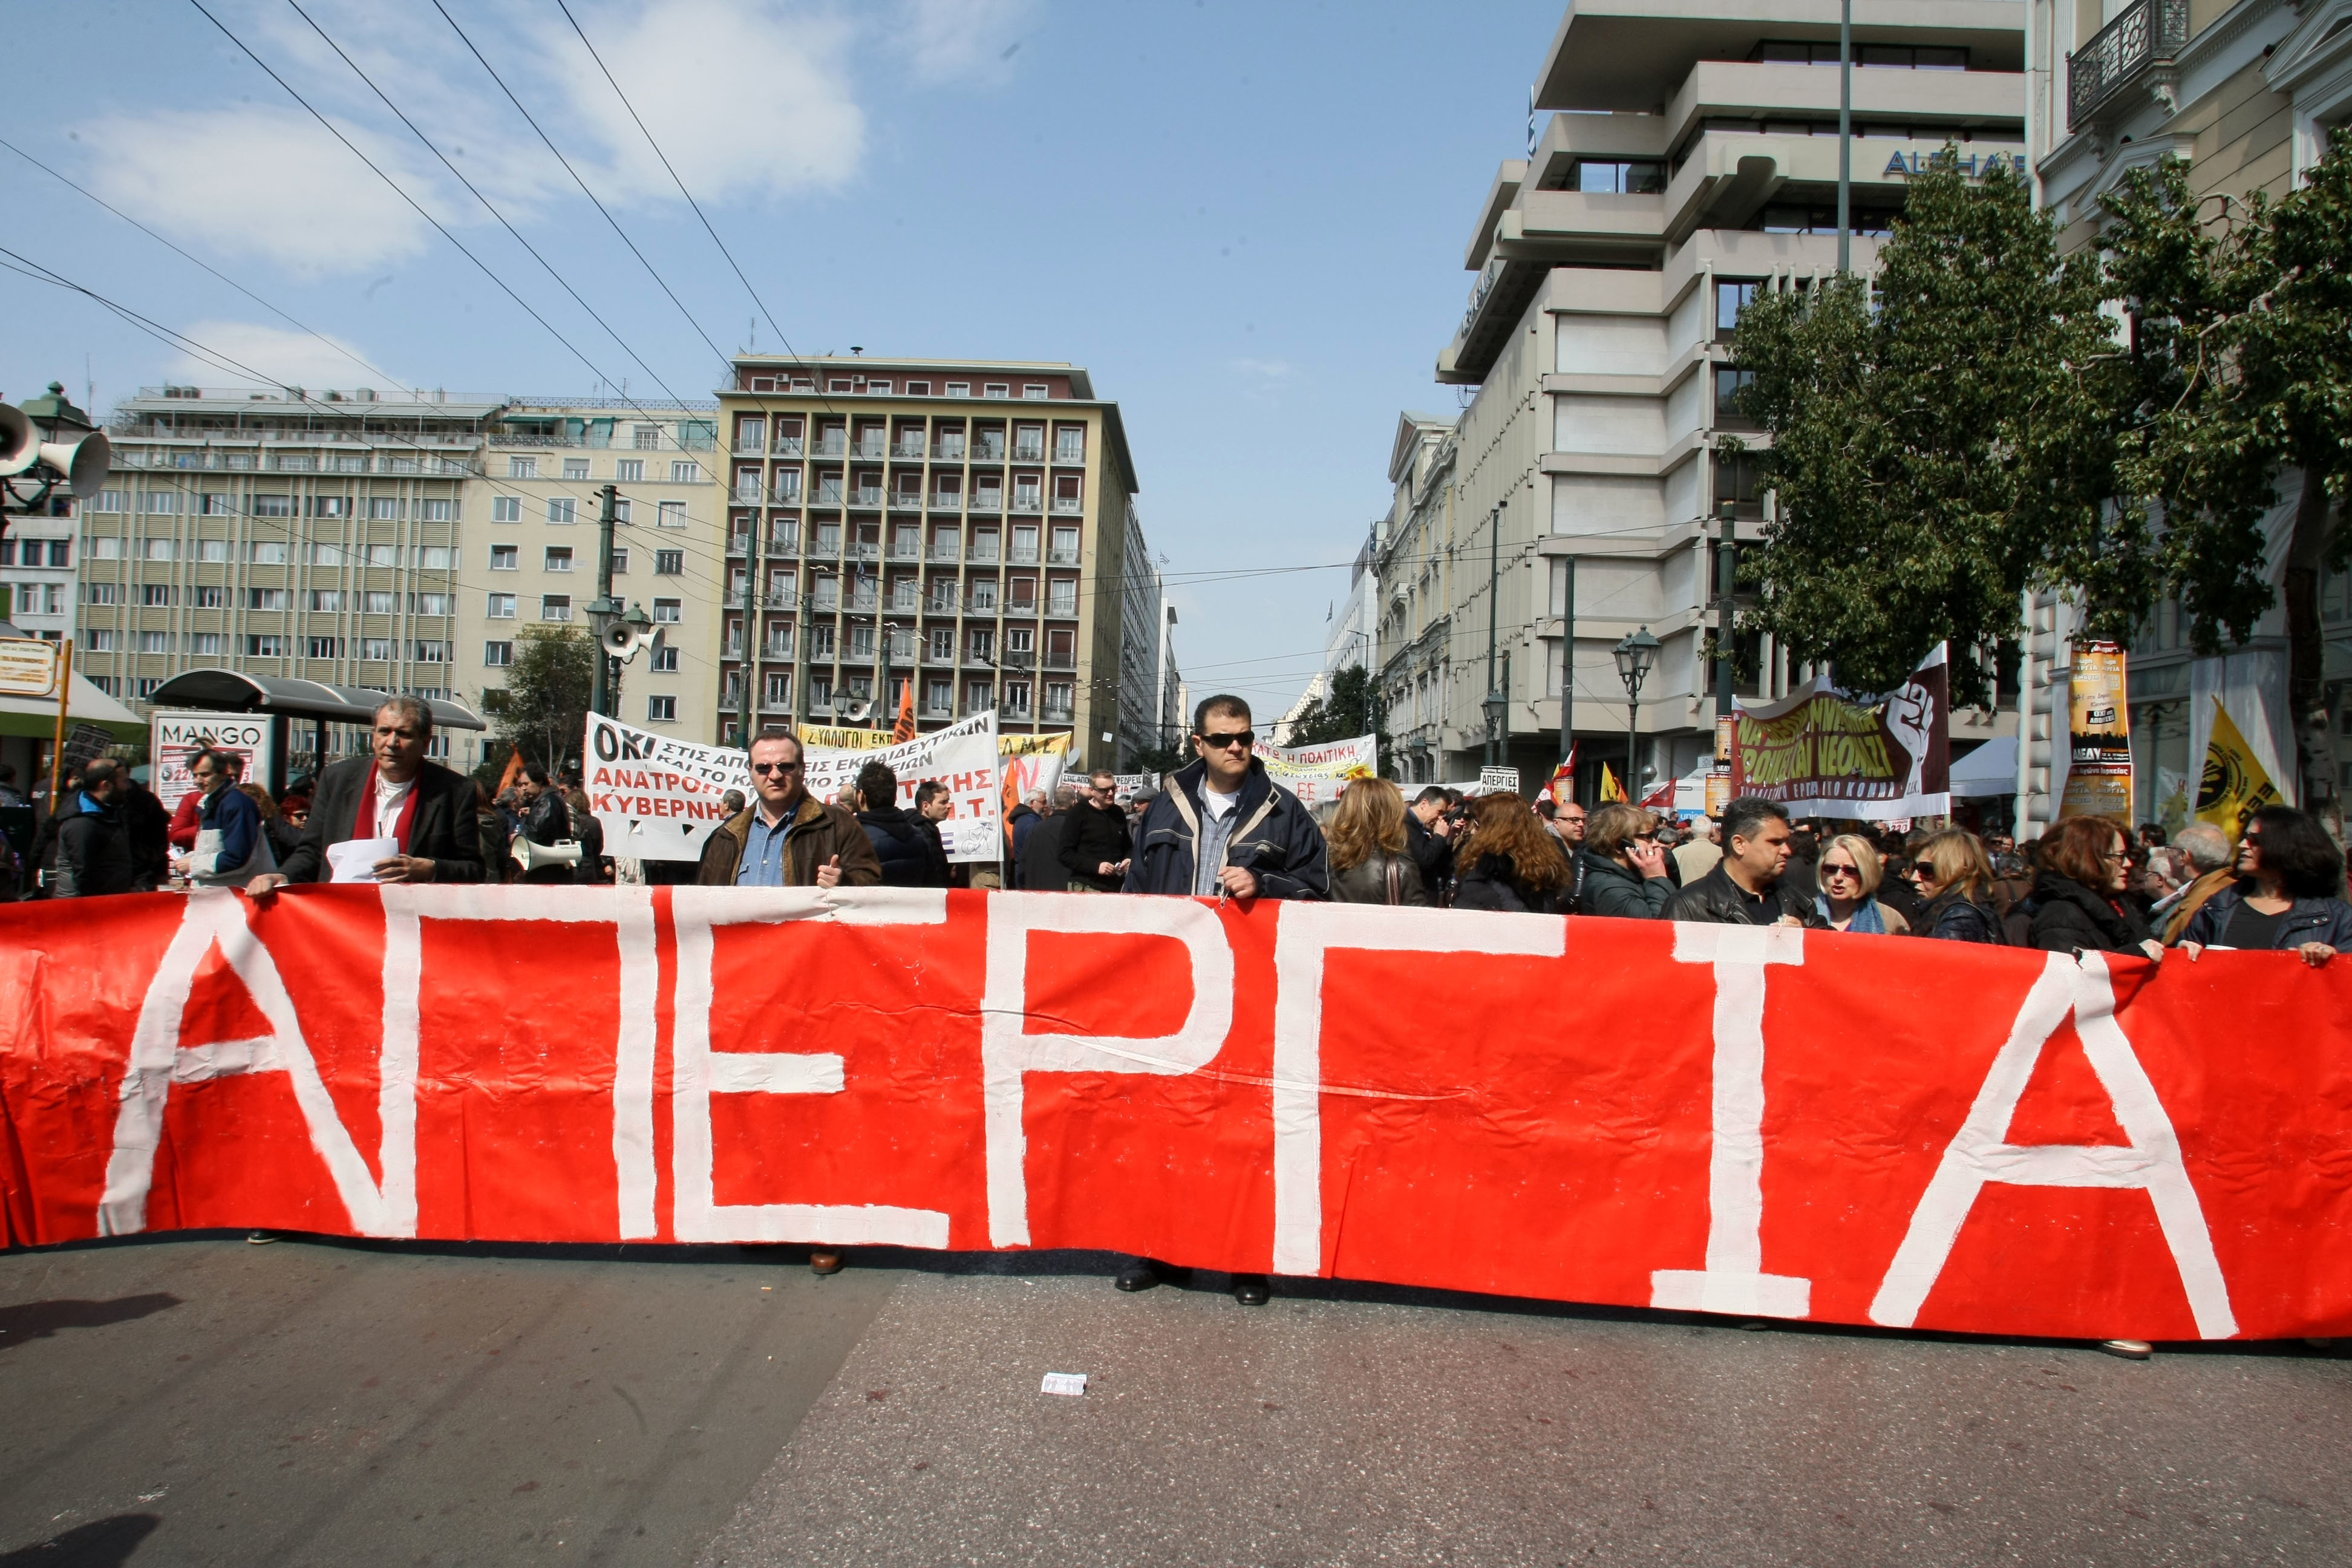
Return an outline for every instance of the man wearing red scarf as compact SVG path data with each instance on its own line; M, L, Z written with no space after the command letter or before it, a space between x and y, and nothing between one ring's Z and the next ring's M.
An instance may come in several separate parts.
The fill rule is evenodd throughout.
M261 896L288 882L312 883L327 876L327 847L351 840L392 839L397 852L373 862L374 879L380 883L479 882L485 879L472 781L428 759L433 721L429 706L415 697L392 697L374 713L371 754L331 764L320 776L301 840L278 871L254 878L247 890Z

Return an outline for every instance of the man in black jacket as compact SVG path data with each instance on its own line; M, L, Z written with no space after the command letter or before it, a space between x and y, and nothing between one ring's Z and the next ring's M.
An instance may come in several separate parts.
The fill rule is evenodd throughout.
M897 805L898 780L893 769L878 760L866 763L858 773L856 788L859 808L855 814L879 861L884 886L944 888L950 885L949 866L941 842L929 825Z
M1056 809L1034 818L1024 828L1015 826L1015 887L1030 891L1065 891L1067 879L1060 862L1060 842L1069 820L1070 801L1065 797Z
M1108 770L1096 770L1083 788L1080 799L1070 810L1060 838L1059 860L1070 891L1118 892L1129 864L1130 837L1126 812L1117 804L1117 779Z
M1665 907L1666 920L1758 926L1822 926L1826 924L1808 900L1781 884L1791 854L1792 826L1789 813L1775 801L1744 795L1727 803L1721 823L1726 849L1722 860L1705 877L1677 892Z
M114 760L100 757L86 765L78 789L59 801L57 835L55 897L93 897L134 891L134 867L128 834L114 803L126 778Z
M1453 872L1451 800L1444 787L1433 784L1423 788L1408 810L1405 821L1407 852L1419 872L1432 906L1443 903Z
M1127 892L1222 897L1328 900L1328 852L1319 826L1295 795L1273 782L1253 752L1250 709L1238 696L1218 695L1197 706L1192 738L1197 760L1167 777L1166 787L1144 817L1124 884Z
M287 883L314 883L331 875L326 850L339 842L392 838L396 851L373 863L374 880L384 883L478 882L485 880L472 781L427 759L432 731L432 711L421 700L404 695L388 699L373 715L371 754L334 763L320 773L300 843L278 872L260 874L248 884L248 891L262 896Z

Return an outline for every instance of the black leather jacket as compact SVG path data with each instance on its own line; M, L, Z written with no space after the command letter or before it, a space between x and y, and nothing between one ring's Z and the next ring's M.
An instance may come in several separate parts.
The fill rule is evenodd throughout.
M1730 879L1720 862L1705 877L1676 892L1666 906L1664 917L1671 921L1747 925L1773 925L1785 915L1794 915L1809 929L1825 929L1827 923L1809 899L1780 883L1764 897L1760 910Z

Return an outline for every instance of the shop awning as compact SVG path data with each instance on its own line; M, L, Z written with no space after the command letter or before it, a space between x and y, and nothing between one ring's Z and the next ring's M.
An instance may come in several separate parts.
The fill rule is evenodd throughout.
M154 707L195 709L213 711L258 713L333 722L367 724L391 694L373 689L344 687L297 679L256 675L223 668L190 670L167 680L146 700ZM466 708L445 700L427 700L436 730L484 731L487 724Z
M79 674L70 676L68 724L85 722L104 726L124 741L137 740L146 732L146 721ZM53 737L57 721L57 705L53 699L0 695L0 735L45 738Z
M1989 741L1950 764L1949 789L1955 798L1986 798L2017 794L2017 740L2013 737L2000 737Z

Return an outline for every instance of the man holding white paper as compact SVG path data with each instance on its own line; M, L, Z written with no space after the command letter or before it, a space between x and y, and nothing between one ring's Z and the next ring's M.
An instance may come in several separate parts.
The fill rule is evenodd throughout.
M427 759L433 724L430 708L418 698L400 696L388 699L374 713L371 753L331 764L320 773L302 838L279 872L257 876L247 887L261 896L288 882L369 881L383 883L479 882L485 879L471 781Z

